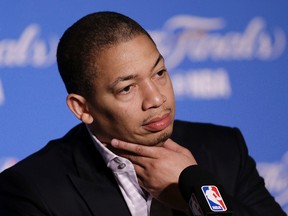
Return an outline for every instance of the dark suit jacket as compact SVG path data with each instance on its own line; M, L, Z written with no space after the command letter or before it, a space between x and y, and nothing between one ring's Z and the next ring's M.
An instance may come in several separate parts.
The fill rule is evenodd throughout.
M0 174L0 216L20 215L47 216L108 216L112 215L129 216L129 210L112 174L105 164L100 155L94 146L86 128L84 124L80 124L67 133L63 138L51 141L42 149ZM255 162L249 157L244 140L238 129L211 125L175 121L172 139L181 145L191 150L199 165L213 176L223 187L230 198L237 215L252 215L268 216L286 215L265 188L263 180L258 174L255 167ZM174 212L174 215L183 215L180 213Z

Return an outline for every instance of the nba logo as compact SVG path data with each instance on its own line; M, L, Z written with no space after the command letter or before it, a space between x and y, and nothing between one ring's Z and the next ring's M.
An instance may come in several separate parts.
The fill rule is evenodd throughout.
M210 186L203 186L201 187L202 191L211 210L215 212L222 212L227 210L227 208L225 204L217 187L212 185L208 185Z

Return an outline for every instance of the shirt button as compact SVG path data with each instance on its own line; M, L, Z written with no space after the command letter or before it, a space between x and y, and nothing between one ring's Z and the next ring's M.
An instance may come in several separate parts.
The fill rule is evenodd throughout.
M118 165L118 169L124 169L126 166L126 164L124 163L122 163Z

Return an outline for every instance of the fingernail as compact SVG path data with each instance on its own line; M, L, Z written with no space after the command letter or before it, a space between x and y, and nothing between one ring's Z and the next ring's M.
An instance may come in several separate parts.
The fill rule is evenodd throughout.
M117 147L119 143L119 141L115 139L112 139L111 142L111 144L113 147Z

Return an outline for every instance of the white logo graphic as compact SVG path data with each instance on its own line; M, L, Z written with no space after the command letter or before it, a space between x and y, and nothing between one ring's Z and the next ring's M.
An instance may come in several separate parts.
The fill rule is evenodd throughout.
M278 162L271 163L267 163L263 162L262 163L258 163L257 168L262 177L266 180L265 181L266 186L270 192L274 195L277 201L283 208L288 214L288 152L286 152L282 158L282 160Z
M171 18L166 22L161 30L149 31L155 41L160 51L165 58L166 64L172 74L171 76L177 98L181 100L186 98L207 100L216 99L229 99L232 94L232 90L228 71L224 68L203 68L183 70L179 67L186 60L193 62L219 61L261 60L266 61L275 59L281 56L286 47L286 36L284 32L281 28L268 29L264 19L260 17L253 18L242 31L225 31L226 24L224 19L220 18L210 18L191 16L179 15ZM45 67L55 63L55 55L57 47L58 37L54 37L47 39L40 38L41 33L39 25L31 24L22 33L18 39L3 39L0 43L0 67L23 67L27 66L38 67ZM2 87L2 105L4 96Z
M40 28L37 24L32 24L27 26L18 39L3 39L0 43L0 67L22 67L26 66L41 67L45 67L55 63L55 56L58 40L56 37L50 39L46 41L40 38Z
M226 99L230 97L232 93L228 72L223 68L214 69L204 68L205 69L191 70L187 71L183 72L184 71L175 71L171 74L171 78L173 85L176 98L180 99L184 96L188 96L189 98L210 100L211 99L219 98Z
M282 29L276 28L270 33L266 28L266 24L263 18L259 17L253 18L247 25L243 32L229 31L224 32L225 22L223 18L210 18L179 15L173 17L167 21L161 30L150 31L151 36L155 41L160 51L165 58L166 65L172 73L171 77L177 99L189 98L206 100L217 99L228 99L232 94L232 90L229 77L229 73L223 68L199 68L195 70L188 69L188 71L180 70L181 64L188 60L192 62L217 61L222 61L259 60L266 61L275 59L281 56L286 47L286 35Z
M261 60L272 60L280 56L284 51L286 44L286 36L283 30L279 28L275 28L271 33L266 30L266 24L263 18L259 17L252 19L243 32L238 32L230 31L226 33L222 31L226 24L222 18L207 18L191 16L179 15L168 20L161 31L152 31L150 32L158 47L161 52L165 57L169 69L174 68L181 64L186 58L193 62L197 62L209 60L217 61L222 60L252 60L256 59Z

